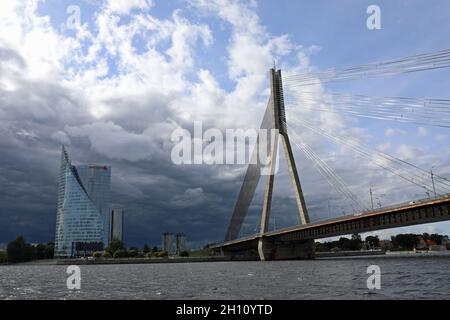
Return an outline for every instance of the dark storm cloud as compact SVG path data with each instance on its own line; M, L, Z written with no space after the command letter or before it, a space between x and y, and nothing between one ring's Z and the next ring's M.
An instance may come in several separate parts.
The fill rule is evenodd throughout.
M182 19L177 15L162 21L150 17L155 39L146 39L151 43L157 43L141 56L134 52L122 51L134 30L123 25L114 25L111 12L99 10L95 27L103 29L96 35L83 34L99 51L93 55L94 62L76 50L86 45L85 40L63 37L46 25L36 23L34 12L27 12L24 17L14 16L23 37L28 33L37 30L36 38L42 37L42 48L52 46L50 51L34 52L30 49L35 43L19 52L14 45L6 46L0 45L0 133L0 178L0 243L10 240L17 234L24 234L30 242L53 240L56 214L56 178L58 174L61 144L67 145L73 164L95 163L112 165L112 193L113 204L124 206L126 211L125 238L128 245L159 244L162 233L166 231L186 233L191 243L202 244L223 239L245 171L225 166L177 166L172 164L170 134L178 125L192 130L192 120L203 120L205 128L222 123L237 123L227 113L226 94L216 82L209 70L203 70L197 75L190 69L193 63L193 52L199 37L206 43L211 43L210 30L207 26ZM255 94L244 88L260 84L259 75L249 74L247 80L242 69L241 82L229 104L244 103L255 105L257 101L248 101ZM264 65L271 57L266 41L254 39L254 44L262 54L255 63ZM103 59L114 60L119 69L117 74L101 73ZM135 90L134 76L143 73L145 90ZM158 38L172 45L165 54L158 52ZM142 30L149 29L145 19L133 19L129 21ZM263 26L253 26L252 30L261 28L261 35L258 30L254 37L261 37ZM88 85L80 83L91 78L96 79ZM230 65L240 65L240 61L229 61ZM244 116L253 111L240 109ZM107 111L98 116L101 107L105 107ZM75 76L69 73L74 70L81 71ZM252 25L256 22L251 14L249 18ZM103 21L111 21L109 25L99 24ZM200 78L199 83L187 79ZM250 121L238 119L245 123Z
M113 204L123 205L126 209L126 240L128 245L159 244L161 235L164 231L185 232L193 243L200 243L222 239L224 230L234 203L237 181L217 178L217 169L197 166L176 166L171 163L170 156L171 145L168 134L172 127L157 127L171 117L167 107L167 97L155 94L125 97L107 102L114 112L100 122L91 116L82 99L67 88L56 83L43 81L35 82L22 80L14 91L0 90L1 129L0 146L0 243L9 241L20 233L33 242L53 240L56 212L56 182L59 166L61 143L71 144L68 148L73 163L107 163L113 166L112 178ZM157 128L142 138L141 145L131 138L129 147L138 148L127 151L148 155L137 161L130 161L126 149L111 140L110 131L104 129L109 122L124 130L118 132L117 138L128 136L130 132L138 135L148 128ZM2 52L2 56L8 55L16 63L22 61L19 54L11 50ZM115 154L115 149L124 153L122 157ZM18 63L23 68L25 63Z

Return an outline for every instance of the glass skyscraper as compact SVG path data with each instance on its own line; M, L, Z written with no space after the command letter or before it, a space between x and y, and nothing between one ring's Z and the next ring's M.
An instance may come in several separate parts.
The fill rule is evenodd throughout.
M105 247L109 244L110 220L109 212L110 208L111 171L109 166L89 165L77 165L76 169L83 185L87 192L91 200L100 213L103 223L103 242Z
M58 185L57 217L56 222L55 249L55 257L72 257L76 255L77 247L80 244L108 244L109 225L104 226L109 220L110 178L110 168L105 166L99 167L97 166L93 169L86 168L82 165L81 170L71 164L68 154L63 145L62 151L60 171Z

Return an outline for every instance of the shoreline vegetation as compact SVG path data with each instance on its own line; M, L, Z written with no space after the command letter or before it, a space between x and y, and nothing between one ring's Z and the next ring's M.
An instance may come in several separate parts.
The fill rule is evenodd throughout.
M9 263L0 264L0 266L57 266L80 265L116 265L139 264L196 263L214 262L251 261L248 259L242 259L223 256L210 256L208 257L178 257L156 258L101 258L85 259L81 258L73 259L61 259L39 260L17 263ZM425 258L429 257L442 258L450 258L450 251L396 251L367 250L363 251L324 252L316 253L315 259L319 260L334 259L350 259L369 258L373 259L382 258ZM253 261L259 261L257 258Z
M108 247L103 251L91 252L83 252L78 258L53 259L54 244L50 242L46 244L28 244L21 235L14 240L8 243L7 250L0 250L0 265L69 265L73 264L86 265L113 264L134 264L167 263L213 262L238 261L242 259L213 255L208 245L198 250L180 252L176 255L172 255L155 247L151 248L145 244L142 250L136 247L125 248L124 243L119 240L112 240ZM369 236L362 240L360 235L354 234L350 239L342 237L335 241L321 242L315 242L316 259L347 257L386 256L414 256L430 252L449 252L450 246L447 236L425 233L420 235L412 234L401 234L391 237L391 240L381 240L376 236Z

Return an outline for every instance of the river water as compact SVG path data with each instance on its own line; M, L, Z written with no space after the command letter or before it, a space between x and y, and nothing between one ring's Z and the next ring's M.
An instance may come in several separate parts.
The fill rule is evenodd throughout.
M189 263L171 264L109 265L81 266L81 290L69 290L66 283L68 275L66 271L67 266L41 265L0 266L0 299L450 299L450 254L435 255L427 254L417 255L350 258L303 261ZM371 290L367 289L367 268L371 265L379 265L381 272L381 290Z

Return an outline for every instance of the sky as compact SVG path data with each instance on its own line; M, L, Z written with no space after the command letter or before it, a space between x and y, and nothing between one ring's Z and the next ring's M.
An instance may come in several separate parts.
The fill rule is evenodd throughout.
M56 216L56 197L61 145L65 144L74 164L108 164L112 166L112 204L126 207L125 241L128 246L148 244L160 245L163 232L185 232L192 248L223 239L246 169L244 165L174 165L170 158L172 146L171 135L176 128L192 129L194 121L201 121L206 129L259 128L269 95L268 71L274 64L285 73L298 73L393 59L450 48L450 4L447 0L341 1L324 1L140 0L0 1L0 243L6 243L21 233L30 242L45 242L54 240ZM355 137L371 147L411 162L450 179L449 129L377 120L364 120L341 115L304 112L299 105L287 106L288 122L295 122L296 117L309 117L325 129ZM352 191L366 204L370 201L368 188L373 187L376 202L384 206L426 197L423 189L413 186L387 173L344 148L336 146L310 132L302 131L301 136L343 179ZM375 96L394 96L426 98L449 98L450 76L445 70L317 86L312 94L319 97L330 91ZM351 212L351 207L332 189L299 150L294 151L311 220L315 221ZM280 172L276 178L270 229L295 225L297 221L295 202L286 168L281 158ZM382 238L400 232L436 232L450 234L450 222L439 223L377 232ZM250 234L257 224L261 207L262 187L260 185L241 233ZM381 30L368 30L366 8L374 3L381 8Z

